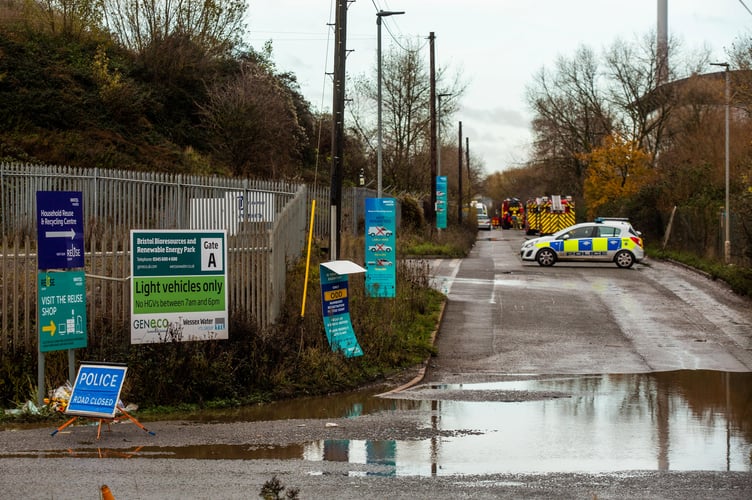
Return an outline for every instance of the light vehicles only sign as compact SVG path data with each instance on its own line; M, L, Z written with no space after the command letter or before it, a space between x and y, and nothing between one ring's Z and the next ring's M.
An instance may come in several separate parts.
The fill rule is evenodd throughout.
M172 341L228 339L228 298L226 268L227 257L226 240L226 231L182 230L157 230L143 231L133 230L131 234L131 342L135 344Z

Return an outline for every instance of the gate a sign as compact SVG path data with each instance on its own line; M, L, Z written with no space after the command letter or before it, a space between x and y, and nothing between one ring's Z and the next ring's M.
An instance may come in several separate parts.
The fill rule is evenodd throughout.
M143 231L133 230L131 236L131 342L135 344L156 342L228 339L228 295L226 273L227 252L226 243L226 231L176 230L159 230Z

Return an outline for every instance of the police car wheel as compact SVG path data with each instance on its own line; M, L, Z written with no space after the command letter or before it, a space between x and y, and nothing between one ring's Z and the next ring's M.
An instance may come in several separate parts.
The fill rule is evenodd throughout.
M631 268L635 261L634 255L631 252L623 250L623 251L618 252L615 256L614 260L617 266L621 268Z
M536 260L540 266L544 266L546 267L551 266L555 263L556 259L555 253L551 249L547 248L543 248L538 252L536 256Z

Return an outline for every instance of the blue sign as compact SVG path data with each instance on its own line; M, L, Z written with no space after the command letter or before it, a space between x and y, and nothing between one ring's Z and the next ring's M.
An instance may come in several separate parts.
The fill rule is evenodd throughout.
M338 274L320 265L320 275L322 294L322 309L324 325L327 337L332 350L341 352L347 357L363 356L363 352L358 342L353 329L349 312L348 285L348 276Z
M448 199L447 194L447 176L436 176L436 205L435 209L436 215L436 227L439 229L446 229L447 225L447 203Z
M78 191L36 191L37 209L38 265L39 270L50 269L67 269L84 267L84 237L82 193Z
M370 297L383 297L392 298L396 296L396 200L392 198L366 198L365 223L366 228L365 243L366 291Z
M65 414L103 418L114 418L127 368L126 366L118 365L81 364L70 398L69 404L66 410Z

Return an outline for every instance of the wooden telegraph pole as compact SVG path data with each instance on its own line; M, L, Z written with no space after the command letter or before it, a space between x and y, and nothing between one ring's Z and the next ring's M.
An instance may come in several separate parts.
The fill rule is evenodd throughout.
M341 209L343 170L344 119L345 89L346 33L347 8L348 0L337 0L335 20L335 44L333 86L333 101L332 114L333 120L332 143L332 160L330 198L330 243L329 256L330 260L337 260L339 256L339 250L341 238Z
M430 198L429 223L433 229L436 223L436 204L437 200L436 191L437 161L437 140L436 111L435 107L436 97L435 64L435 40L434 31L429 34L430 50L430 103L429 107L430 117L430 161L431 167Z

